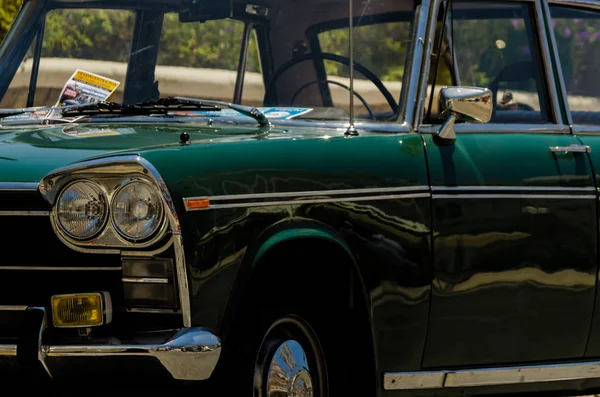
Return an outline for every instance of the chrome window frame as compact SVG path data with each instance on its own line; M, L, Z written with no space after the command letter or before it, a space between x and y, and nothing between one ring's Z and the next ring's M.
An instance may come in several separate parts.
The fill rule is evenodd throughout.
M560 96L566 120L573 134L578 135L596 135L600 134L600 125L574 124L568 100L568 94L565 82L554 31L551 25L552 18L551 17L550 6L555 6L568 7L575 9L598 12L600 17L600 2L592 0L548 0L544 2L544 10L546 14L546 18L553 53L553 61L556 66L558 79L560 83Z
M564 114L561 110L560 92L557 86L554 70L554 54L550 50L550 45L547 28L547 20L545 16L545 0L492 0L496 2L512 2L533 4L532 8L537 32L537 37L541 58L541 67L545 75L545 86L550 114L553 121L545 124L535 123L528 124L484 123L455 124L455 133L541 133L572 134L569 125L564 118ZM435 29L439 10L443 0L435 0L430 15L429 28L426 38L428 45L428 50L425 55L429 59L423 63L419 80L419 96L414 103L418 103L418 107L415 111L412 128L423 134L430 134L436 132L441 127L442 123L433 125L423 124L424 112L424 106L427 95L427 90L429 78L429 62L436 31Z

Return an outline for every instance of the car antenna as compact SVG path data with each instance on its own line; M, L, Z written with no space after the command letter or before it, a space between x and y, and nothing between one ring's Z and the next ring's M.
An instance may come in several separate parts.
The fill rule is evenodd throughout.
M349 24L349 56L350 60L349 71L349 77L350 81L349 86L349 107L350 105L349 114L349 126L345 133L345 135L355 136L359 134L355 127L354 122L355 115L354 114L354 45L353 22L353 0L348 0Z

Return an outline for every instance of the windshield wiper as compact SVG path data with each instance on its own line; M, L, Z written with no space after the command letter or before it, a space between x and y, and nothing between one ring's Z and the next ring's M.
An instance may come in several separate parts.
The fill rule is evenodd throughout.
M270 126L270 122L263 112L256 108L235 104L218 101L180 97L167 97L152 101L143 102L135 105L129 105L112 102L101 102L79 105L67 106L59 108L63 117L69 117L79 115L119 114L130 115L146 115L161 114L166 115L170 111L175 110L206 110L219 111L223 108L228 108L255 119L261 126Z

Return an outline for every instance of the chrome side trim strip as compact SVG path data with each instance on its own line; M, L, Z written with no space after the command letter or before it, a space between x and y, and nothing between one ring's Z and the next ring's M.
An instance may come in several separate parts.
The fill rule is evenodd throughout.
M325 190L319 191L284 192L274 193L267 193L245 194L212 196L200 197L184 198L184 202L191 200L206 199L213 201L259 199L290 198L322 196L354 195L384 193L411 192L429 190L429 186L410 186L408 187L398 187L376 188L354 189Z
M446 388L469 387L545 382L600 378L600 362L585 362L566 364L494 368L489 368L470 370L419 372L384 373L384 390L408 390L438 388Z
M17 345L9 344L3 344L1 345L0 346L0 357L4 356L4 357L8 356L12 357L16 357L17 353Z
M50 266L0 266L0 271L120 271L123 269L120 267L84 267L86 266L78 267L72 267Z
M522 192L537 191L546 191L569 192L596 192L596 187L559 187L547 186L549 187L541 186L432 186L432 191L434 192L439 191L448 192L477 191L518 191Z
M181 311L177 310L166 309L144 308L129 308L125 309L126 312L137 313L143 313L162 314L181 314Z
M19 192L28 191L37 191L38 187L38 182L0 182L0 191L21 191Z
M225 204L211 204L209 207L200 209L188 209L187 211L207 210L214 209L237 208L247 208L273 206L292 205L315 204L324 203L347 202L375 201L382 200L405 199L422 198L426 198L431 197L429 193L411 193L406 194L395 194L371 196L347 197L333 198L311 199L289 200L276 201L258 202L249 202Z
M4 211L0 211L0 216L42 216L49 217L50 213L50 211L41 211L19 210L2 210Z
M121 282L128 283L134 283L155 284L168 284L169 280L166 278L147 278L139 277L141 278L135 277L123 277Z
M596 195L573 195L563 194L565 195L551 194L435 194L431 197L434 199L481 199L483 198L488 199L592 199L592 200L596 199Z
M0 305L0 311L26 311L28 308L28 306L18 305Z

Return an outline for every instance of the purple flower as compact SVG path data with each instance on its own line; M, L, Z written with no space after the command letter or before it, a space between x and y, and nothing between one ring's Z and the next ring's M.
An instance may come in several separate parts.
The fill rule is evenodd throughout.
M581 25L583 22L583 20L578 18L574 19L573 18L573 22L578 25Z
M518 28L521 24L521 20L519 19L512 19L511 23L512 23L513 28Z
M579 39L590 39L592 35L590 32L584 31L582 32L580 32L576 33L576 37Z
M556 26L556 20L552 19L552 24L553 30Z
M233 27L231 25L227 25L229 26L226 26L226 30L228 33L232 33L233 31Z
M577 46L580 47L584 47L585 44L583 40L578 40L576 43Z
M531 54L531 53L530 49L528 45L526 45L521 47L521 50L524 55L530 56Z
M567 37L570 37L572 32L570 28L569 27L565 27L564 31L564 35Z

